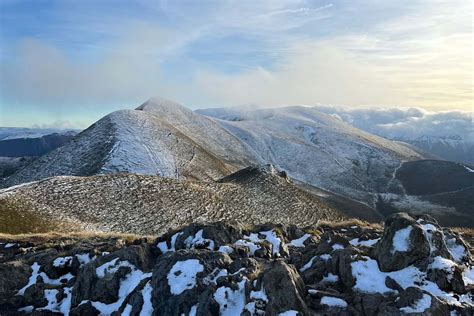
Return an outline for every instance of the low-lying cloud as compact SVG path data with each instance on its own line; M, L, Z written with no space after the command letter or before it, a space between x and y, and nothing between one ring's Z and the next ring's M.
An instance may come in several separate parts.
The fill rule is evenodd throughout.
M474 142L474 135L473 112L459 111L451 111L433 112L418 108L383 108L361 109L347 109L339 107L323 106L319 106L318 109L325 113L333 115L354 126L375 134L394 139L413 139L424 136L450 137L459 138Z

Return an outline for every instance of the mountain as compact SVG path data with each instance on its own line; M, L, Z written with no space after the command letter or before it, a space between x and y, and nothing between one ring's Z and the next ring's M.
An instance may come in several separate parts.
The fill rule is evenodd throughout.
M68 175L87 176L97 174L116 173L123 172L179 178L204 179L217 179L256 162L245 146L235 137L211 119L195 113L180 105L167 100L155 98L148 101L135 110L120 110L106 116L79 134L69 143L41 157L3 182L4 187L37 180L58 175Z
M8 139L0 140L0 157L20 157L41 156L55 149L64 145L76 135L76 132L72 131L67 131L69 132L48 134L40 137L14 138L8 137Z
M72 129L50 128L33 128L11 127L0 127L0 141L7 140L16 139L39 138L43 136L54 134L67 135L72 135L77 134L78 130Z
M472 165L474 165L474 140L471 140L458 135L452 136L437 136L423 135L418 137L399 137L394 139L409 143L433 155L446 160Z
M238 220L245 224L276 222L287 224L314 225L320 220L338 221L344 217L338 210L325 203L325 200L301 189L283 174L278 173L271 165L244 169L217 182L184 180L132 174L114 174L84 177L61 176L0 190L0 232L19 233L49 231L53 228L60 231L83 230L94 230L146 234L160 234L180 226L194 222L231 221ZM366 213L366 218L373 220L370 213Z
M312 107L286 107L273 109L244 110L223 108L219 109L197 110L198 113L214 117L217 122L251 148L258 159L273 164L286 171L292 177L298 180L365 203L372 207L376 204L378 192L385 192L394 172L401 162L425 158L421 153L407 146L365 132L353 127L330 115L325 114Z
M246 225L224 222L188 225L171 231L159 237L112 234L47 234L14 236L0 235L0 310L7 315L56 315L329 315L472 315L474 311L474 269L470 248L460 234L441 227L429 216L410 217L406 214L398 214L385 221L385 227L352 221L304 227L269 224L261 225Z
M388 192L379 194L379 199L377 209L383 216L402 211L418 214L428 211L446 226L473 226L472 219L474 215L474 170L462 164L448 161L436 160L420 160L402 163L396 171L393 179L390 184Z
M102 174L129 173L143 175L158 175L165 178L205 181L212 183L246 167L270 164L285 172L298 188L318 198L328 206L354 216L370 220L378 220L400 210L416 213L430 211L442 224L451 225L465 224L465 219L472 211L470 193L472 188L464 187L460 190L445 186L439 192L422 195L415 195L408 189L414 187L421 190L432 185L422 179L437 179L426 175L437 175L437 167L446 170L439 178L448 183L453 183L458 174L450 171L453 167L467 172L468 167L461 164L437 166L433 163L423 162L432 157L414 146L381 138L351 126L335 117L321 112L311 107L289 107L273 109L213 109L193 111L172 101L155 98L146 102L134 110L122 110L111 113L94 124L65 145L41 157L4 180L1 186L6 187L59 175L88 176ZM422 177L403 177L403 172L410 164L419 162L419 166L427 166ZM245 173L232 175L246 178Z

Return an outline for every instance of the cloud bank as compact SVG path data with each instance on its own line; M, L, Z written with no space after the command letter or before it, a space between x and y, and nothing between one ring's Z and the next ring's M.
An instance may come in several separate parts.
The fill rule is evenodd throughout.
M333 115L354 126L372 133L393 139L414 139L425 136L448 137L462 139L474 144L474 135L473 112L457 111L432 112L417 108L397 108L345 109L340 107L322 106L318 106L319 110L328 114Z

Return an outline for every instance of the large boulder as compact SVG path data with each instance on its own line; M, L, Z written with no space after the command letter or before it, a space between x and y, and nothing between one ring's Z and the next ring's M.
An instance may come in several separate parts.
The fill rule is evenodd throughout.
M297 311L303 314L307 314L307 307L304 299L305 293L305 286L303 281L294 267L285 263L282 261L274 261L268 270L265 271L263 277L263 286L267 295L269 300L266 309L266 313L269 315L276 315L291 310Z
M152 297L153 307L165 315L174 315L189 314L192 308L197 305L201 315L210 315L219 313L219 306L213 296L219 284L222 285L226 284L230 288L235 287L237 283L230 281L231 277L228 270L232 262L229 256L225 253L206 251L180 250L174 253L168 253L162 256L158 261L153 271L151 286L153 288Z
M430 244L421 225L416 220L405 213L398 213L391 216L385 221L385 225L383 235L381 239L376 245L374 249L374 254L382 271L393 271L402 269L416 262L427 258L430 254Z

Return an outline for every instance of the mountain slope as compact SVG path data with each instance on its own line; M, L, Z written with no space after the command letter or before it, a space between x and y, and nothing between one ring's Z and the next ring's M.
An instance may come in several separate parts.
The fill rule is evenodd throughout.
M466 136L461 136L457 135L451 136L438 136L425 135L411 138L405 137L399 137L398 139L409 143L430 153L443 159L468 164L474 165L474 140Z
M473 226L472 218L474 214L474 170L462 164L448 161L436 160L420 160L402 163L395 173L390 185L388 193L379 194L377 209L380 213L386 216L396 212L403 211L419 214L429 211L439 221L448 226Z
M273 164L286 171L291 177L310 184L366 203L371 206L375 206L377 199L377 192L385 192L394 172L402 161L422 159L423 155L409 147L362 131L316 109L308 107L287 107L283 108L254 110L222 109L199 110L196 112L214 117L219 123L251 148L258 159Z
M229 221L238 220L249 224L271 222L290 224L311 225L320 220L340 220L343 216L321 199L295 186L285 177L281 177L270 167L262 167L248 169L246 180L231 181L228 177L217 183L211 182L182 180L152 176L143 176L131 174L120 174L85 177L56 177L10 188L0 191L0 227L0 231L11 231L17 223L26 221L31 217L39 217L57 227L66 226L67 230L96 229L104 231L126 232L146 234L158 234L191 222ZM74 228L69 224L74 222Z
M15 157L36 156L40 156L50 151L63 145L73 138L76 133L72 131L61 133L55 133L46 135L36 138L10 138L6 140L0 140L0 157Z
M255 162L243 144L227 131L211 120L170 101L159 99L151 99L136 110L123 110L114 112L106 116L78 135L68 144L49 153L5 180L4 187L37 180L52 176L63 175L87 176L97 174L125 172L179 178L216 179Z

